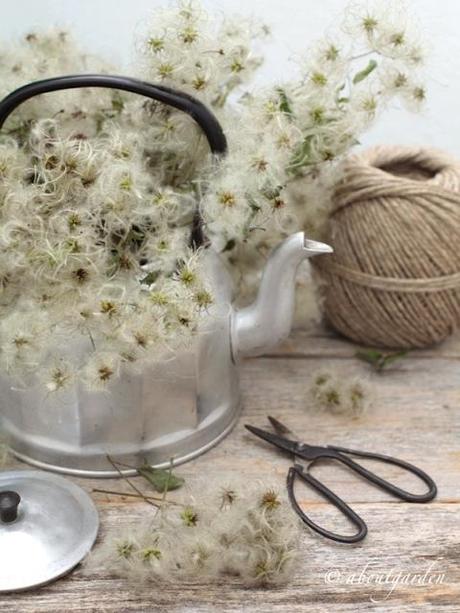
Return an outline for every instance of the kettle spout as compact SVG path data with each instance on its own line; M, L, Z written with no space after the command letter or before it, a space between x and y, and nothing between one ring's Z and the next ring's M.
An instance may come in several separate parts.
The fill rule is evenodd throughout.
M326 244L306 239L303 232L298 232L288 237L274 249L269 258L262 278L257 298L254 303L234 313L232 325L232 348L234 358L251 355L258 355L272 348L288 336L291 329L295 303L295 280L297 269L301 261L312 256L332 252L332 248Z

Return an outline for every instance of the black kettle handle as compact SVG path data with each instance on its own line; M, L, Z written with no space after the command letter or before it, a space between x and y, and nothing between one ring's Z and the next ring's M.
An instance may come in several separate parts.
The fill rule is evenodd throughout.
M213 113L201 102L189 95L170 88L129 77L113 75L97 74L82 74L55 77L30 83L15 90L0 101L0 130L10 114L21 104L34 96L60 90L88 87L98 87L122 90L148 97L180 110L191 116L201 128L205 135L212 153L219 155L225 153L227 149L227 142L222 128ZM196 248L204 244L203 221L198 208L193 221L191 243Z

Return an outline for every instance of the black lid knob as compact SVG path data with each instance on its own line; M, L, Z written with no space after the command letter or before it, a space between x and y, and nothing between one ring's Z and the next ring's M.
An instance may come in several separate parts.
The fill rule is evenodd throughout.
M18 506L21 500L19 494L13 491L4 491L0 493L0 521L4 523L9 523L15 521L17 517L18 513Z

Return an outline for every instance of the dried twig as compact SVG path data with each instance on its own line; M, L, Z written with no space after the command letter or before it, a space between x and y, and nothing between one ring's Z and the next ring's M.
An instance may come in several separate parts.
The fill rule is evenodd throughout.
M103 489L99 488L93 488L93 493L103 493L109 495L122 496L138 498L151 500L156 501L163 503L164 501L163 497L156 497L147 495L143 495L135 493L129 493L110 490ZM168 500L167 503L168 504L184 507L182 506L187 506L181 503L173 501Z
M127 477L123 474L115 462L111 458L108 454L107 456L108 460L118 473L126 482L139 496L139 497L143 498L145 502L154 507L159 508L160 505L155 503L148 497Z

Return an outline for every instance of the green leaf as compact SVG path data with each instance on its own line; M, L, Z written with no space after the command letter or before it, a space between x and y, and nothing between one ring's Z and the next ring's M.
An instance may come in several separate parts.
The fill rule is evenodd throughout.
M19 141L19 144L22 145L25 143L30 133L32 121L28 120L18 123L15 127L5 130L5 134L11 135L12 136Z
M358 351L355 353L355 357L363 361L373 364L378 363L382 356L382 354L380 351L372 349L362 351Z
M369 364L378 372L380 372L395 362L405 357L409 353L405 350L396 352L384 353L374 349L371 349L363 351L358 351L355 353L355 357Z
M140 278L140 283L143 284L148 285L152 285L158 278L161 272L157 271L152 271L148 273L147 274L147 275L141 279Z
M294 115L293 114L291 103L285 91L280 87L276 89L279 96L279 109L284 113L290 116Z
M230 251L235 248L236 244L236 243L235 239L229 239L226 244L222 250L222 252L225 252Z
M115 112L119 113L123 110L125 105L122 97L120 93L116 91L113 95L112 100L112 108Z
M353 79L353 84L356 84L362 81L368 77L373 71L377 66L377 63L374 59L370 59L366 67L355 75Z
M184 478L173 474L170 470L153 468L147 464L145 464L137 469L138 474L146 479L158 493L177 489L181 487L185 482Z
M311 134L306 136L304 140L298 148L295 153L290 163L289 168L291 171L303 166L307 165L312 162L310 159L312 151L312 145L314 136Z
M263 196L269 200L272 200L279 197L280 196L283 189L283 185L278 185L274 186L273 185L269 186L263 187L261 189ZM260 208L257 204L257 210L260 210Z
M261 209L261 208L253 199L249 198L248 197L249 206L252 212L253 212L253 216L258 213Z
M382 368L386 368L387 367L395 362L400 360L407 356L408 352L407 350L402 350L402 351L386 354L383 359L383 364Z

